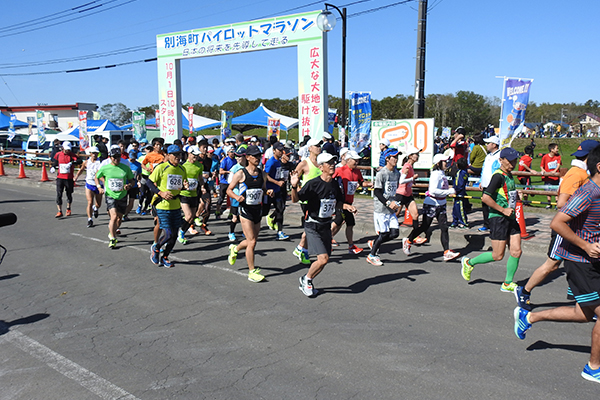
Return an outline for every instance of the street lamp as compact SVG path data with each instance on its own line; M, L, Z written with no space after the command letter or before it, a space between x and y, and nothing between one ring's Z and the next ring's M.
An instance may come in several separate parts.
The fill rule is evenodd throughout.
M345 96L346 74L346 23L347 19L346 8L339 9L339 8L331 4L325 3L325 10L317 16L317 21L316 21L318 28L324 32L328 32L334 29L336 25L336 18L328 8L331 7L338 11L342 19L342 108L341 119L344 133L345 135L346 113Z

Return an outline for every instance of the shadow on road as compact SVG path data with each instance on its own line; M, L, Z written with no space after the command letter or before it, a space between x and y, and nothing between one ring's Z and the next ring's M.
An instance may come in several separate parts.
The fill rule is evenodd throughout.
M0 276L0 281L2 280L6 280L18 277L21 275L19 274L10 274L8 275Z
M51 315L43 313L41 314L35 314L27 317L21 318L11 321L6 321L0 320L0 335L4 335L9 331L10 327L17 325L22 325L34 323L47 318Z
M405 272L386 274L365 279L357 282L347 287L337 287L319 288L319 295L326 293L354 294L361 293L367 290L370 286L377 285L402 279L406 279L412 282L416 281L416 279L412 277L429 273L428 271L418 269L420 270L412 270Z
M531 345L526 349L529 351L539 350L554 349L561 349L576 352L588 354L591 352L591 346L574 345L564 344L554 344L543 341L537 341Z

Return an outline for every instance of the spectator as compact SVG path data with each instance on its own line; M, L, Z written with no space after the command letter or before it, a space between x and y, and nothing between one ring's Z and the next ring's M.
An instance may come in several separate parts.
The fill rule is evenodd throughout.
M473 137L474 145L473 149L470 154L469 158L469 162L468 173L475 177L481 176L481 172L486 155L487 157L487 152L485 147L485 143L482 135L477 135Z
M453 162L455 162L461 158L466 157L467 153L467 143L465 139L466 130L461 126L456 129L453 141L450 143L450 147L454 150Z
M559 152L558 146L555 142L548 145L549 153L544 155L542 158L540 168L541 166L541 171L544 176L542 178L543 182L547 185L558 185L560 179L556 176L547 176L546 173L553 173L558 172L562 164L561 159ZM548 203L552 201L552 196L547 196ZM552 206L549 204L545 207L549 210Z

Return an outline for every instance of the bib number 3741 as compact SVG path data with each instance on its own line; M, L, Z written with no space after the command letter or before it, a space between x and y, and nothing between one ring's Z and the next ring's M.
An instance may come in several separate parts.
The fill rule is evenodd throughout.
M336 199L321 199L320 204L319 214L319 218L329 218L334 212L335 211Z

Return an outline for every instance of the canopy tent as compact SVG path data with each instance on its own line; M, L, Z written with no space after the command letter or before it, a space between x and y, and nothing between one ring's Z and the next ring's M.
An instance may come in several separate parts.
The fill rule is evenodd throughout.
M232 129L233 129L242 133L248 130L254 129L258 127L268 127L268 118L275 118L281 120L280 129L287 131L298 126L298 119L285 116L274 112L268 109L261 103L257 109L251 112L232 119Z
M10 116L8 116L0 112L0 130L8 130L10 126ZM14 126L15 128L19 128L28 127L28 123L17 120Z
M194 114L193 119L194 127L194 131L202 130L220 126L220 121L200 116ZM182 115L181 113L182 122L182 126L185 130L189 128L188 112L182 108ZM156 118L146 119L146 126L156 126ZM132 129L132 123L120 127L123 129Z
M102 120L87 120L87 128L88 134L94 134L95 132L106 131L118 131L122 130L122 129L107 119ZM62 133L66 134L79 137L79 125L78 125Z

